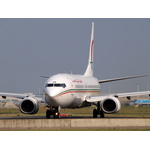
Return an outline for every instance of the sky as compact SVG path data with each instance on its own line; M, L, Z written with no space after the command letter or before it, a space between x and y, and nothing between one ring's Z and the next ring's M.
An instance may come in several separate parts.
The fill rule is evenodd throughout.
M31 92L36 94L43 89L46 79L41 78L40 75L51 76L60 73L68 73L83 74L86 70L88 59L91 28L92 21L95 23L95 32L94 39L95 37L94 54L94 76L101 80L106 79L129 76L150 74L150 70L149 66L150 60L149 58L150 54L150 19L138 18L130 18L126 19L114 18L61 18L27 18L29 19L21 18L1 18L0 21L0 85L0 92L13 92L22 93ZM147 90L150 85L150 77L146 77L142 78L100 84L102 93L106 93L111 89L111 93L137 91L137 87L138 85L140 90Z

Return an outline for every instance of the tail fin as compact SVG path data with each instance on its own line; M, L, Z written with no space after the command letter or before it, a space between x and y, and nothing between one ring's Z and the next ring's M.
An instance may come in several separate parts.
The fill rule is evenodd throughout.
M94 22L92 22L91 38L89 52L89 59L87 68L84 74L84 76L93 76L93 61L94 47Z

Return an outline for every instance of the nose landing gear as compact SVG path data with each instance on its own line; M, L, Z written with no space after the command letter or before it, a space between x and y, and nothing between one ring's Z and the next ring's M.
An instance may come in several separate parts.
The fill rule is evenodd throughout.
M60 117L60 113L59 112L58 107L53 107L51 108L46 111L46 118L49 119L51 118L52 115L54 119L58 119Z

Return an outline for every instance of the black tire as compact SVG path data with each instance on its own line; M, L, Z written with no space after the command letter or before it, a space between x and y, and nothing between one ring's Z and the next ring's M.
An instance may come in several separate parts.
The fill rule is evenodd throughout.
M97 118L97 109L94 109L93 112L93 118Z
M46 113L46 118L49 119L50 119L50 110L47 110Z
M102 111L100 111L100 117L102 118L106 117L104 115L104 112Z

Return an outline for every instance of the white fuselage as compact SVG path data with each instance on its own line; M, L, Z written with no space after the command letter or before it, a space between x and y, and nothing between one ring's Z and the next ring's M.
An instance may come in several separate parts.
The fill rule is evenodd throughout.
M81 107L90 106L90 103L86 103L85 101L85 97L87 96L98 95L100 94L100 87L99 83L97 79L93 77L81 75L65 74L58 74L51 77L46 81L44 89L45 89L45 99L47 104L52 107L58 107L56 106L63 108L77 108Z

